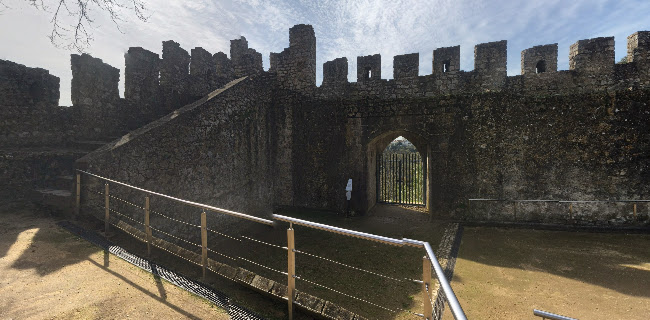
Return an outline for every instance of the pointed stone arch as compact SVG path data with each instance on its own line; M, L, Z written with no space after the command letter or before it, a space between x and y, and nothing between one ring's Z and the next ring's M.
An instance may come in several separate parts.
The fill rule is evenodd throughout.
M425 166L425 180L426 192L425 203L428 212L431 212L431 188L430 184L431 180L431 160L430 162L431 149L427 140L423 135L408 130L399 129L388 131L377 135L368 142L366 151L367 155L366 157L367 161L366 166L367 170L366 175L367 178L365 191L367 200L366 207L369 211L377 202L377 157L381 155L388 145L397 138L401 136L413 144L422 158Z

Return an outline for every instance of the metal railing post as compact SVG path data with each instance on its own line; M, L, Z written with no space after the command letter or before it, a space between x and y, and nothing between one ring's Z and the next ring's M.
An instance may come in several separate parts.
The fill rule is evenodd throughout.
M151 255L151 244L152 234L150 226L150 200L149 196L145 196L145 205L144 209L145 213L145 229L147 244L147 251L149 258Z
M202 251L202 275L204 282L206 279L207 257L207 216L205 210L203 210L201 214L201 229Z
M288 281L287 285L288 305L289 320L293 320L293 311L295 284L295 245L294 230L292 227L292 223L290 223L290 227L287 231L288 265Z
M431 287L431 273L432 269L431 262L426 255L423 258L423 281L422 285L423 295L423 302L424 306L423 309L424 319L431 320L433 312L432 308L432 304L430 295Z
M108 234L109 230L109 220L110 216L109 201L109 184L107 183L105 183L105 234Z
M80 208L81 190L81 177L80 173L77 173L76 176L76 190L75 209L75 216L79 216L80 212Z

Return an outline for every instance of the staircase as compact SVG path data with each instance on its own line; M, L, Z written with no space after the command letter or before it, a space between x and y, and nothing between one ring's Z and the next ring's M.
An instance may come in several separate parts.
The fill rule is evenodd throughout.
M27 197L38 207L47 212L57 215L71 215L74 209L75 189L75 178L74 165L76 160L110 142L122 138L120 137L110 137L101 140L85 141L70 141L67 147L44 151L48 158L42 166L40 174L36 172L31 189L27 193Z

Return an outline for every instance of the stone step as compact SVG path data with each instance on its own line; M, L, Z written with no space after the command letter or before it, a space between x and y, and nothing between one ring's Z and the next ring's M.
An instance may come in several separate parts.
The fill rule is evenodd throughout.
M75 176L71 174L69 175L63 175L55 177L53 180L48 182L48 187L51 187L52 189L69 190L73 190L75 181Z
M98 149L104 145L112 141L113 140L73 140L75 141L71 141L71 146L74 148L90 152Z
M34 189L31 195L31 198L34 203L51 212L51 213L65 215L72 215L74 207L74 196L71 190L54 189L46 188L41 188L37 189Z

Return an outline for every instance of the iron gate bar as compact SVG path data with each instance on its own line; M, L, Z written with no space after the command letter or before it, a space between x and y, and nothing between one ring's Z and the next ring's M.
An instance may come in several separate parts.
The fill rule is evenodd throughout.
M411 205L426 205L426 180L425 176L426 172L425 163L419 153L387 153L377 156L376 175L377 178L376 189L377 202L382 203L402 204Z

